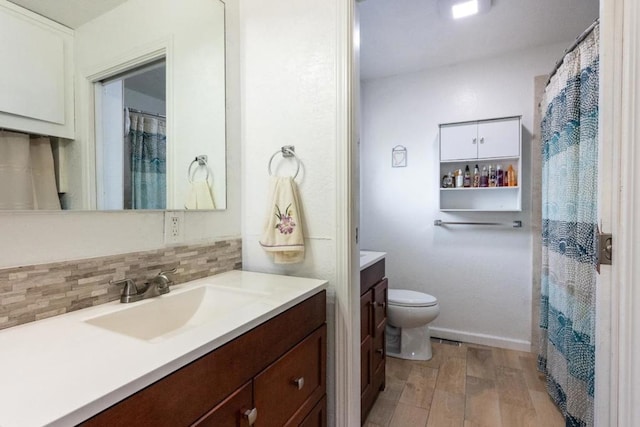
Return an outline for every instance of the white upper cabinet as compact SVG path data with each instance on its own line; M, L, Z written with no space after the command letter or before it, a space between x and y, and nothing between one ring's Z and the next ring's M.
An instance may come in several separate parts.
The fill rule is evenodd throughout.
M440 161L447 161L498 158L514 158L520 156L520 117L510 117L510 118L449 124L440 125Z
M73 31L58 24L5 1L0 0L0 54L3 62L0 68L0 127L23 132L73 138L74 131L73 90L72 60L73 56Z
M522 210L522 198L521 123L520 116L446 124L440 124L440 175L439 206L441 211L487 211L516 212ZM482 185L482 177L478 178L480 184L476 186L472 176L472 183L460 186L446 184L450 179L455 182L455 174L463 173L468 168L472 175L477 165L480 175L486 168L488 184ZM491 185L491 171L495 172L496 177L493 185ZM505 180L505 174L512 174L511 180ZM502 181L497 177L502 176Z

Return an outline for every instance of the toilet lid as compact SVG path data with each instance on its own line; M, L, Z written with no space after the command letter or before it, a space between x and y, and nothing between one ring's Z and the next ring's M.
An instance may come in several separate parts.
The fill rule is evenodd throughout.
M410 290L394 289L389 289L388 294L388 303L403 306L419 306L423 307L428 306L432 306L438 303L437 299L433 296L428 294Z

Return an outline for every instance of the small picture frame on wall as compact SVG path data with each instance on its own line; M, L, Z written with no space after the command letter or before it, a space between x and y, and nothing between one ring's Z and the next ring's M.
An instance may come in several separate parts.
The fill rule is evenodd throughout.
M398 145L392 148L392 167L396 168L399 167L407 167L407 148L401 145Z

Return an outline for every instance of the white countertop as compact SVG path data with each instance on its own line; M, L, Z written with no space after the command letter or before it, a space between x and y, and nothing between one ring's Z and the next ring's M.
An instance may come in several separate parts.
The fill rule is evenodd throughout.
M173 292L208 285L223 288L230 287L263 292L259 303L246 310L241 310L219 322L211 322L196 326L157 342L144 341L87 324L84 320L120 310L124 307L149 302L153 299L131 304L122 304L118 301L15 327L0 331L0 427L55 425L64 426L77 424L183 366L290 308L326 287L327 281L249 272L233 271L171 287Z
M380 252L360 250L360 271L361 271L370 266L374 264L380 260L386 257L386 252Z

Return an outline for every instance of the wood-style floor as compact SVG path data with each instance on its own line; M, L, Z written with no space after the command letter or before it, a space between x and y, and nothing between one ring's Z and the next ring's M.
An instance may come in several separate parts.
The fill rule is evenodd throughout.
M433 340L433 358L428 362L404 360L388 357L387 364L386 388L379 396L364 425L368 427L417 427L421 426L432 427L563 427L565 423L559 411L547 395L543 376L537 372L535 354L469 344L454 345L447 343L441 343Z

